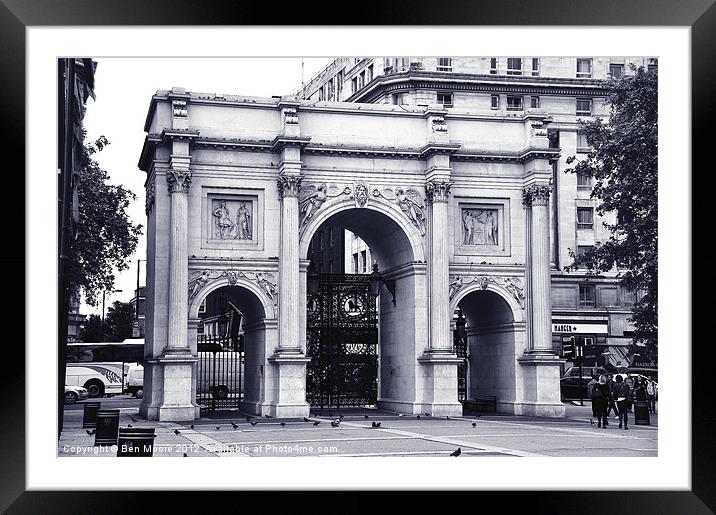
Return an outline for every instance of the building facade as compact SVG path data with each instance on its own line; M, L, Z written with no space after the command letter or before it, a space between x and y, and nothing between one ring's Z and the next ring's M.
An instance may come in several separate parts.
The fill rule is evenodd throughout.
M563 363L552 348L550 206L555 163L561 151L550 144L548 129L554 120L542 110L527 110L517 113L477 109L450 111L440 106L315 102L288 96L278 99L195 93L176 88L153 95L147 117L140 166L147 174L147 248L145 392L139 412L153 420L192 420L200 414L196 393L199 311L207 298L220 292L242 315L246 374L240 409L259 415L307 416L307 365L314 357L307 349L307 329L320 306L307 302L310 291L309 247L319 231L336 226L363 239L381 272L377 295L377 405L405 413L462 414L457 392L457 368L463 361L454 354L451 326L456 308L465 313L470 360L467 396L492 395L500 412L541 416L565 416L558 381ZM335 302L342 316L351 317L366 310L363 300L342 297ZM347 343L350 352L360 352L361 343Z
M609 117L604 102L606 96L605 81L610 78L632 73L631 66L653 69L659 65L657 59L650 57L504 57L438 58L339 58L329 64L296 93L309 101L332 100L360 103L425 106L439 105L446 109L448 120L475 113L488 113L498 117L522 116L528 112L539 112L551 118L547 128L551 147L560 149L560 158L552 162L552 193L550 204L552 335L555 352L561 352L564 343L573 342L583 355L585 365L593 366L609 364L615 367L629 366L639 360L638 348L632 345L633 325L628 321L638 293L625 290L618 285L615 272L598 279L576 271L569 273L563 269L572 263L572 252L578 254L597 243L607 241L609 233L602 224L615 220L598 216L595 200L591 199L592 183L590 178L564 173L569 156L584 157L590 150L587 140L579 131L578 120Z

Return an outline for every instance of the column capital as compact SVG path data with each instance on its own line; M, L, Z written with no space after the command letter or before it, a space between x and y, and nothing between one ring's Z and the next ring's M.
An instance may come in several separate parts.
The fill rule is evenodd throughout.
M528 206L543 205L548 205L551 191L551 185L540 185L534 184L523 189L523 203Z
M279 191L281 198L294 197L298 197L299 192L300 184L302 180L302 176L296 175L287 175L282 174L278 178L277 182Z
M446 180L431 180L426 183L426 195L429 201L433 203L439 203L437 202L447 203L452 183Z
M187 170L168 169L166 175L169 193L187 193L191 182L191 172Z

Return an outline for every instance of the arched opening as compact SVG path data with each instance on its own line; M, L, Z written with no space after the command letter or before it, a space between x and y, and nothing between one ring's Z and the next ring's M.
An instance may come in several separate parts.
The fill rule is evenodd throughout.
M301 249L308 271L303 273L302 284L307 302L302 318L302 327L308 356L312 358L307 371L307 400L313 405L352 406L376 405L389 409L409 410L415 401L416 355L425 348L427 331L427 310L425 294L425 267L421 236L401 212L385 206L378 208L357 208L344 205L325 212L307 225L301 237ZM373 265L377 265L378 276L374 273Z
M464 296L458 303L458 308L464 316L467 364L465 389L468 402L477 398L496 397L498 411L508 411L504 405L514 403L517 393L517 376L516 359L521 351L521 341L515 331L515 319L513 309L502 295L494 291L477 289Z
M261 377L265 355L267 322L265 306L254 291L245 286L235 285L224 285L218 287L194 303L194 326L196 333L197 371L195 388L197 404L203 409L209 411L238 408L244 411L254 412L263 395Z

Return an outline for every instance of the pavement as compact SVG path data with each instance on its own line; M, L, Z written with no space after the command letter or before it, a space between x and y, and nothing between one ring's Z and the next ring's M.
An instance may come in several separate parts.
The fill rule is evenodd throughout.
M459 448L461 457L521 457L540 456L563 457L656 457L658 449L658 414L650 414L650 425L635 425L633 412L629 412L629 430L618 429L618 421L611 418L607 429L600 429L590 423L591 403L566 402L566 418L556 419L483 413L479 416L441 417L406 415L378 409L362 408L313 410L309 419L282 419L253 417L250 422L245 419L251 415L238 412L218 412L187 423L148 421L139 417L137 403L118 403L120 412L119 427L155 428L152 457L219 457L298 456L347 457L400 456L449 456ZM82 428L83 411L79 403L65 410L64 426L58 448L58 456L117 457L117 446L94 446L95 435ZM330 421L341 420L337 427L332 427Z

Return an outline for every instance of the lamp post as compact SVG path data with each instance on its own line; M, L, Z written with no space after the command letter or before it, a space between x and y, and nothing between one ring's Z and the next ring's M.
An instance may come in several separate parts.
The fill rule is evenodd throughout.
M378 264L374 262L372 272L369 276L369 285L372 295L376 297L380 294L380 290L381 284L385 284L386 288L388 289L392 296L392 301L394 305L396 305L395 290L395 280L387 280L383 279L382 275L378 270Z
M105 319L105 298L107 291L105 290L103 291L102 310L102 320L104 323ZM111 293L116 293L121 292L124 290L118 289L114 289L109 292Z

